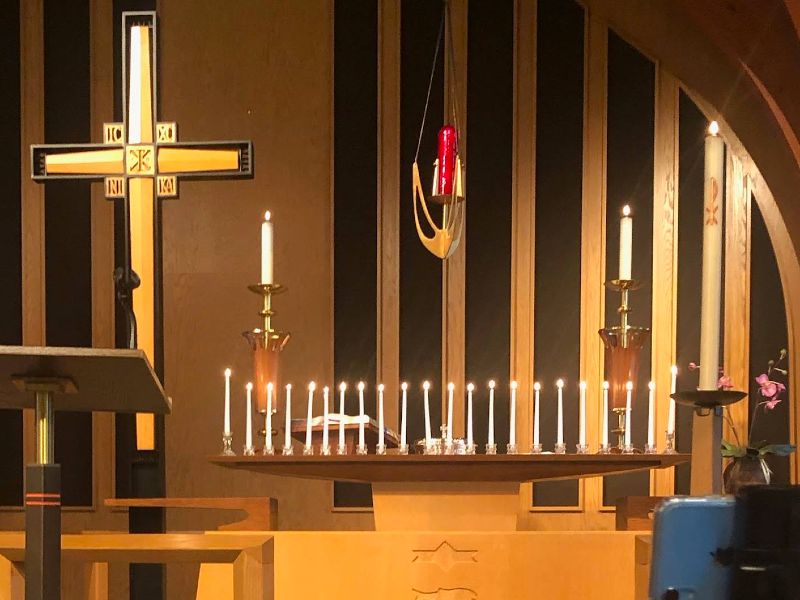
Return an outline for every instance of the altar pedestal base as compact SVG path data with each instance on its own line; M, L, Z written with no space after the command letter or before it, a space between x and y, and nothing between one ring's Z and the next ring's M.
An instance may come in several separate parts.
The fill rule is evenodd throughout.
M518 519L520 484L512 482L380 482L372 485L375 526L376 531L516 531Z

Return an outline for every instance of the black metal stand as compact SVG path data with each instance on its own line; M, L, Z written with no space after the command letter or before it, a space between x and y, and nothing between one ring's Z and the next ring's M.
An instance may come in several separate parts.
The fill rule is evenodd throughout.
M60 511L61 505L60 464L34 464L26 466L25 477L25 522L26 528L25 569L26 577L25 600L50 600L60 598L60 550L61 530Z

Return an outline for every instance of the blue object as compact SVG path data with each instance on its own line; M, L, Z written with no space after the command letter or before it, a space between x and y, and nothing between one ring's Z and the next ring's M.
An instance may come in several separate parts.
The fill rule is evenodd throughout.
M674 599L685 600L729 600L734 572L732 567L725 567L716 562L714 555L717 549L736 546L735 522L736 502L733 497L709 496L705 497L682 497L669 499L662 503L655 513L649 592L650 600Z

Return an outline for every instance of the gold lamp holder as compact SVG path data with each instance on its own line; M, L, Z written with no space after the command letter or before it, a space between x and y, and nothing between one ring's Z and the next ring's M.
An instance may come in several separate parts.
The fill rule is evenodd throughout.
M429 201L442 206L442 223L441 228L433 219L426 200L419 172L419 168L416 160L412 166L412 171L415 223L418 236L424 247L440 259L447 259L454 253L459 244L463 227L464 203L465 196L464 187L465 174L460 155L456 153L455 168L455 178L452 194L438 195L432 195ZM425 232L420 222L419 209L420 205L425 219L433 234L429 235ZM439 166L437 160L435 164L434 187L436 180Z
M243 332L243 336L247 339L251 346L254 361L253 378L256 406L259 414L266 414L267 396L266 388L268 383L272 382L275 390L273 397L272 413L282 412L279 399L283 396L278 393L280 372L280 354L288 342L291 334L274 329L272 325L272 317L276 315L276 311L272 307L272 296L285 292L287 288L279 284L269 284L259 283L247 286L250 291L262 297L262 308L259 312L262 322L262 327ZM281 420L272 418L272 424L278 424Z
M604 282L606 288L620 293L620 305L617 311L620 316L620 325L601 329L599 333L605 345L605 371L609 386L610 406L617 418L617 425L612 431L617 437L617 446L611 450L617 452L631 451L625 444L625 431L630 424L626 423L626 404L627 392L626 385L628 381L636 382L637 380L641 351L651 332L648 328L637 327L629 325L629 314L632 310L630 306L629 297L631 291L636 291L644 286L644 281L631 279L615 279Z

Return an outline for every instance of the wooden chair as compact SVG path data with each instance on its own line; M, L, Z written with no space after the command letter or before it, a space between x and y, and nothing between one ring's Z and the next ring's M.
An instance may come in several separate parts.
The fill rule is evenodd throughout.
M62 535L62 561L69 569L81 564L89 568L90 580L81 597L92 600L108 600L108 563L197 563L230 565L233 573L233 599L238 600L272 600L274 596L274 571L273 538L269 535L215 532L214 534L91 534L87 533ZM24 568L25 536L23 532L0 533L0 597L12 600L22 600L24 596ZM64 590L64 598L70 597L69 590Z
M621 531L652 531L653 525L653 514L656 509L667 497L633 496L619 498L616 503L616 530Z

